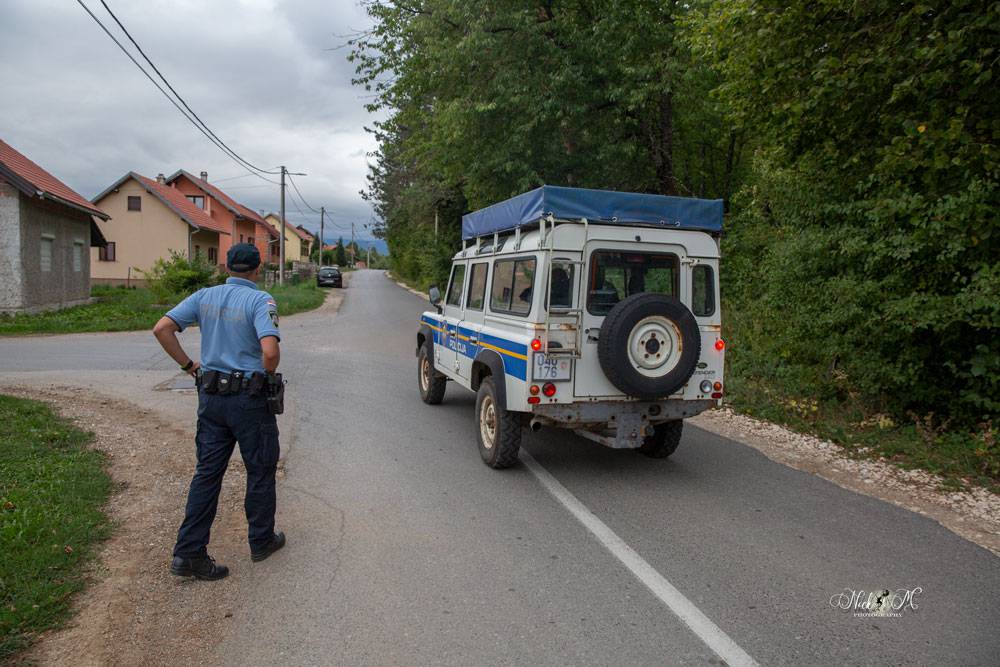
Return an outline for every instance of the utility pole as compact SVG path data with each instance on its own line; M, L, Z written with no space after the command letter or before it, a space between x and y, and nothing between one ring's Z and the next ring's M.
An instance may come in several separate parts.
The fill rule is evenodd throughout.
M323 256L324 234L324 227L325 207L321 206L320 212L321 214L321 225L320 229L319 250L319 263L322 268L323 264Z
M285 211L285 182L286 168L283 166L280 167L281 174L280 179L280 221L281 221L279 245L280 250L279 255L279 284L284 285L285 259L285 234L286 230Z
M355 223L352 222L351 235L351 242L350 246L351 254L351 260L350 264L352 268L355 263L354 251L355 233Z
M370 243L367 249L367 255L366 268L371 268L371 262L370 258L371 252L371 246Z
M435 238L439 237L438 236L439 220L437 205L435 208L434 231Z

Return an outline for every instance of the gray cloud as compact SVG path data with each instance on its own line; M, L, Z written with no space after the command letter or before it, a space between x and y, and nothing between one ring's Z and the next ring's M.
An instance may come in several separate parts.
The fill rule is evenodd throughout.
M363 92L350 86L353 70L344 50L328 50L344 43L344 35L366 27L369 22L356 0L106 0L134 37L189 104L224 141L251 162L267 169L282 164L310 175L295 179L310 205L326 205L334 225L328 236L370 221L372 210L359 196L367 170L366 152L374 149L374 140L362 128L373 121L364 109ZM278 209L278 187L249 176L187 122L118 49L76 2L69 0L4 0L0 36L0 136L89 198L130 169L151 176L183 168L194 173L204 170L222 187L255 211ZM300 216L290 201L287 205L289 220L318 228L318 215ZM98 0L84 0L103 22L119 34Z

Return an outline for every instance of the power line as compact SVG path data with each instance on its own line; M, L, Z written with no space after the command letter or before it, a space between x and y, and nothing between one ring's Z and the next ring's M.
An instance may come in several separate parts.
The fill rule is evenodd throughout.
M301 194L295 182L289 174L288 179L292 185L295 191L298 195L304 206L309 209L314 213L318 214L320 211L309 205Z
M249 170L244 164L242 159L213 135L206 126L199 125L200 119L196 122L166 91L110 31L82 0L77 0L78 4L83 8L105 33L132 62L185 118L190 122L211 142L241 167ZM250 171L251 174L269 182L273 182L257 173ZM267 171L260 170L264 173L276 173Z
M167 87L172 92L185 108L211 136L237 160L248 168L262 173L277 174L278 172L265 170L251 163L240 156L216 135L179 94L160 71L110 8L105 0L99 0L105 9L129 40Z

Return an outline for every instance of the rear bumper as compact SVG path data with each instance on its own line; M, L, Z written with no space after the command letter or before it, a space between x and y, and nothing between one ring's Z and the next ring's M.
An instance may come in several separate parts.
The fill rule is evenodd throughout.
M612 401L571 404L551 404L534 406L533 429L536 423L575 430L579 435L615 449L632 449L640 447L647 435L651 435L655 424L693 416L718 405L718 401L709 399L693 400L670 399L653 402L628 402Z
M712 399L692 400L668 399L660 401L603 401L566 404L542 404L534 406L532 412L534 416L554 425L570 428L576 428L591 424L602 424L628 416L636 417L645 422L652 424L690 417L717 406L719 401Z

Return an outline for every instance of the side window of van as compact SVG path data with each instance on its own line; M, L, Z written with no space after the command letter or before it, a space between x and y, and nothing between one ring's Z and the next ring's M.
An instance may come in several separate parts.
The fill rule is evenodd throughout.
M692 313L697 316L712 316L715 311L715 295L714 272L710 265L700 264L693 267L692 274Z
M456 264L454 267L446 299L446 305L460 307L466 266L463 264Z
M485 299L485 295L487 278L488 264L484 262L472 264L469 285L469 293L467 299L466 308L473 310L483 310Z
M491 292L490 309L496 312L505 312L517 315L525 315L529 313L532 301L536 262L534 258L499 260L494 263L493 287Z

